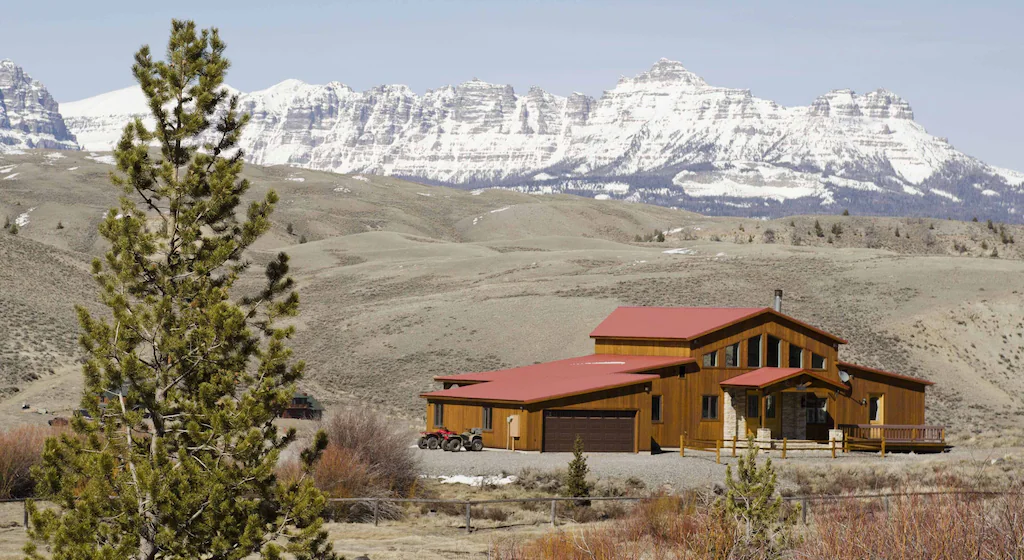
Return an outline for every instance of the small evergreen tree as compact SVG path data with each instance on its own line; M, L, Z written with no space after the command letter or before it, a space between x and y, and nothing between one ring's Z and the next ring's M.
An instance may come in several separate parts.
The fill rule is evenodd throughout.
M844 209L842 213L843 216L850 216L850 213L848 209Z
M137 52L133 69L157 125L151 132L138 118L126 126L115 151L116 169L110 180L124 190L119 209L110 209L98 230L111 246L104 260L93 261L92 270L109 313L99 317L78 306L85 357L82 406L88 413L72 420L74 433L47 441L41 466L35 473L38 490L58 508L40 508L30 502L29 558L41 560L35 542L46 543L52 560L90 560L279 559L285 552L298 559L334 559L319 516L326 502L308 475L327 440L318 432L311 447L301 453L303 474L285 482L275 475L279 454L297 439L294 428L281 433L273 421L290 402L304 365L292 362L287 342L295 329L275 325L277 319L297 314L298 300L283 252L266 267L266 286L254 295L233 302L233 285L248 265L243 254L268 228L277 196L272 190L241 213L235 212L250 183L240 178L243 162L237 143L248 116L238 115L238 99L221 87L228 64L217 29L197 31L194 22L172 21L166 62L153 60L147 45ZM100 394L114 395L108 406L100 407ZM149 153L152 140L159 144L159 155Z
M566 492L568 497L579 498L586 498L590 496L591 487L587 480L589 469L586 458L584 455L584 444L582 438L577 434L573 447L573 459L569 462L566 483ZM582 507L590 505L590 501L581 499L573 502L576 506Z
M832 225L831 229L831 233L837 238L841 236L843 232L843 228L842 227L839 223L836 223Z
M900 231L898 226L896 226L895 231L895 237L899 237L901 236Z
M17 223L16 222L11 224L8 230L11 235L17 235L19 232L19 227Z
M819 221L816 218L814 225L814 231L816 236L820 238L826 237L824 231Z
M655 241L660 243L665 242L665 237L664 232L660 231L656 231Z
M972 218L972 222L977 223L979 221L976 215Z
M996 231L995 225L991 219L988 219L986 225L987 229L994 232Z
M286 227L286 232L290 235L294 235L294 228L292 223L288 223Z
M305 235L302 235L299 240L300 245L301 244L304 244L308 242L308 241Z
M59 230L64 229L65 226L63 225L62 221L59 221L56 228L57 229Z
M781 496L776 495L777 477L770 458L766 458L764 465L759 468L757 464L758 449L756 441L752 434L748 439L747 450L738 460L736 477L734 477L731 465L727 465L726 476L726 493L723 499L725 512L734 518L744 534L748 545L760 550L770 557L775 555L789 543L791 522L781 519L783 504Z
M935 223L930 223L929 226L929 230L933 230L935 229L934 224Z

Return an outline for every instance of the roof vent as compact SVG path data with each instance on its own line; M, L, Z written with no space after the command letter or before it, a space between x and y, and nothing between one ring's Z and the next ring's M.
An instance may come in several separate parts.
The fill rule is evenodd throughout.
M773 308L775 312L781 313L783 292L781 289L776 289L774 293L774 297Z

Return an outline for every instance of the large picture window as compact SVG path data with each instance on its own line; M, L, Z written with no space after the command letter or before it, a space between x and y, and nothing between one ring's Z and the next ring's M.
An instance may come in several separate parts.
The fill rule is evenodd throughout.
M726 367L739 367L740 363L740 343L736 343L725 348L725 357Z
M702 398L702 420L718 420L718 403L719 399L717 395L704 395Z
M714 351L703 354L702 362L702 366L706 368L712 368L717 367L718 363L718 350Z
M789 344L789 363L788 367L793 368L803 368L803 349L797 345Z
M782 342L780 339L773 336L767 336L766 365L769 367L782 367Z
M762 367L762 336L759 335L747 340L747 367Z

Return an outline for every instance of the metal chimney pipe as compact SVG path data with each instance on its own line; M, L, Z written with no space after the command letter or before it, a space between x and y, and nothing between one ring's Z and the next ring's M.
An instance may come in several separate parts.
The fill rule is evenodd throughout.
M776 289L774 293L774 300L773 309L777 312L781 313L782 309L782 301L783 291L780 289Z

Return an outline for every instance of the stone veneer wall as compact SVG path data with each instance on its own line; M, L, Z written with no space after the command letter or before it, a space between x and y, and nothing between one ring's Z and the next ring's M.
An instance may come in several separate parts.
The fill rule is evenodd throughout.
M738 435L738 427L746 425L745 411L746 399L746 390L727 389L723 391L723 422L724 426L723 435L723 439L731 441L733 437ZM745 428L740 434L739 439L743 439L745 432Z
M794 393L780 393L781 399L782 429L782 433L781 437L792 439L806 439L806 414L805 410L801 405L801 395Z

